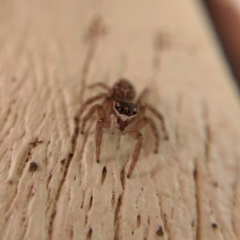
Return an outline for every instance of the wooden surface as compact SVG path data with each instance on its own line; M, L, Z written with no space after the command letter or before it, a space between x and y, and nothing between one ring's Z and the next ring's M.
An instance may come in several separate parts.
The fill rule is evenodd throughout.
M0 168L0 240L37 239L137 239L216 239L232 240L240 239L240 185L239 181L240 167L240 109L239 98L228 69L207 21L202 6L191 0L176 1L159 0L145 1L126 0L122 1L22 1L1 1L0 6ZM79 121L75 118L84 99L96 94L102 90L87 91L86 85L100 81L112 85L121 76L131 80L139 94L146 87L152 89L148 101L164 114L170 138L169 142L162 139L159 154L153 154L154 140L148 126L143 132L145 140L138 164L129 180L126 175L134 147L135 141L125 135L120 138L120 148L117 150L118 138L104 131L101 162L97 164L94 157L96 116L88 126L88 131L83 137L79 133Z

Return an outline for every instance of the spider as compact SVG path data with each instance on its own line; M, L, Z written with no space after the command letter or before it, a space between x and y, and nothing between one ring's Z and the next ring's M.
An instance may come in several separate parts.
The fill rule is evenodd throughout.
M131 164L127 173L129 179L138 160L143 141L143 136L139 131L149 123L153 134L155 138L155 153L158 153L160 138L156 125L153 120L145 115L145 110L148 110L154 114L160 121L163 132L167 141L169 138L165 127L164 118L155 108L148 104L143 104L143 98L148 89L142 92L135 103L133 101L136 94L133 86L127 79L121 79L115 83L112 88L103 83L96 83L89 86L89 88L101 87L107 91L106 93L101 93L85 101L80 110L80 118L87 106L100 99L105 98L102 104L94 104L83 118L81 125L81 134L84 133L86 123L97 110L99 119L97 120L96 127L96 160L98 164L100 161L100 157L103 129L104 128L110 128L113 135L116 130L120 130L124 136L124 134L128 134L137 141L133 155Z

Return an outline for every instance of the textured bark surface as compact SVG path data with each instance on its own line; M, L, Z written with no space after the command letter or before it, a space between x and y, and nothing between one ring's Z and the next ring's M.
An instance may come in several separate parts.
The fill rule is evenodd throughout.
M0 6L0 155L0 240L37 239L188 239L240 239L240 179L240 103L231 76L205 18L205 14L201 6L189 0L180 1L134 1L37 1L1 1ZM91 121L84 136L79 134L79 121L75 118L84 99L103 91L99 90L87 90L86 85L100 81L112 84L121 77L126 77L134 84L138 93L147 87L152 89L147 101L163 113L170 137L169 142L161 139L159 153L154 155L154 139L148 126L143 130L144 142L139 160L130 179L126 175L136 141L127 136L122 136L118 144L118 136L113 136L105 129L100 164L95 163L95 136L96 116Z

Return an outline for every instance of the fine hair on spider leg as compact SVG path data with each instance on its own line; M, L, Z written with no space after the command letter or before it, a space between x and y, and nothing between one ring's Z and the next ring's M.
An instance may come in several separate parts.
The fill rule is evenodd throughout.
M148 91L148 89L144 90L135 103L133 101L135 97L135 90L132 84L127 79L121 79L115 83L112 88L103 83L96 83L89 86L90 89L97 87L100 87L108 91L105 93L101 93L88 99L84 102L80 111L80 115L86 110L88 106L94 103L89 109L85 116L83 117L81 127L81 133L84 134L85 125L96 111L98 115L98 119L96 125L96 162L100 162L101 158L101 149L103 129L111 129L113 134L117 129L123 133L121 134L128 134L137 141L133 152L132 159L127 175L128 179L130 177L138 160L143 143L143 136L139 131L148 124L155 139L155 145L154 152L158 153L160 142L160 136L154 120L152 118L145 116L145 110L149 110L156 117L160 120L161 125L166 141L168 138L168 134L166 130L164 118L162 114L158 112L155 108L148 104L142 104L144 97ZM94 102L101 100L102 98L103 100L102 104Z

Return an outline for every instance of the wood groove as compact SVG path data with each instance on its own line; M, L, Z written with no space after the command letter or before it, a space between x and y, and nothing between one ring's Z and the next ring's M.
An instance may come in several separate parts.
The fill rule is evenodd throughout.
M196 217L197 221L196 224L196 240L201 240L202 238L201 233L202 229L201 224L201 208L200 204L201 204L200 194L199 177L199 171L198 162L196 162L200 160L196 159L195 161L195 165L193 173L193 177L195 185L195 192L196 210L197 214Z

